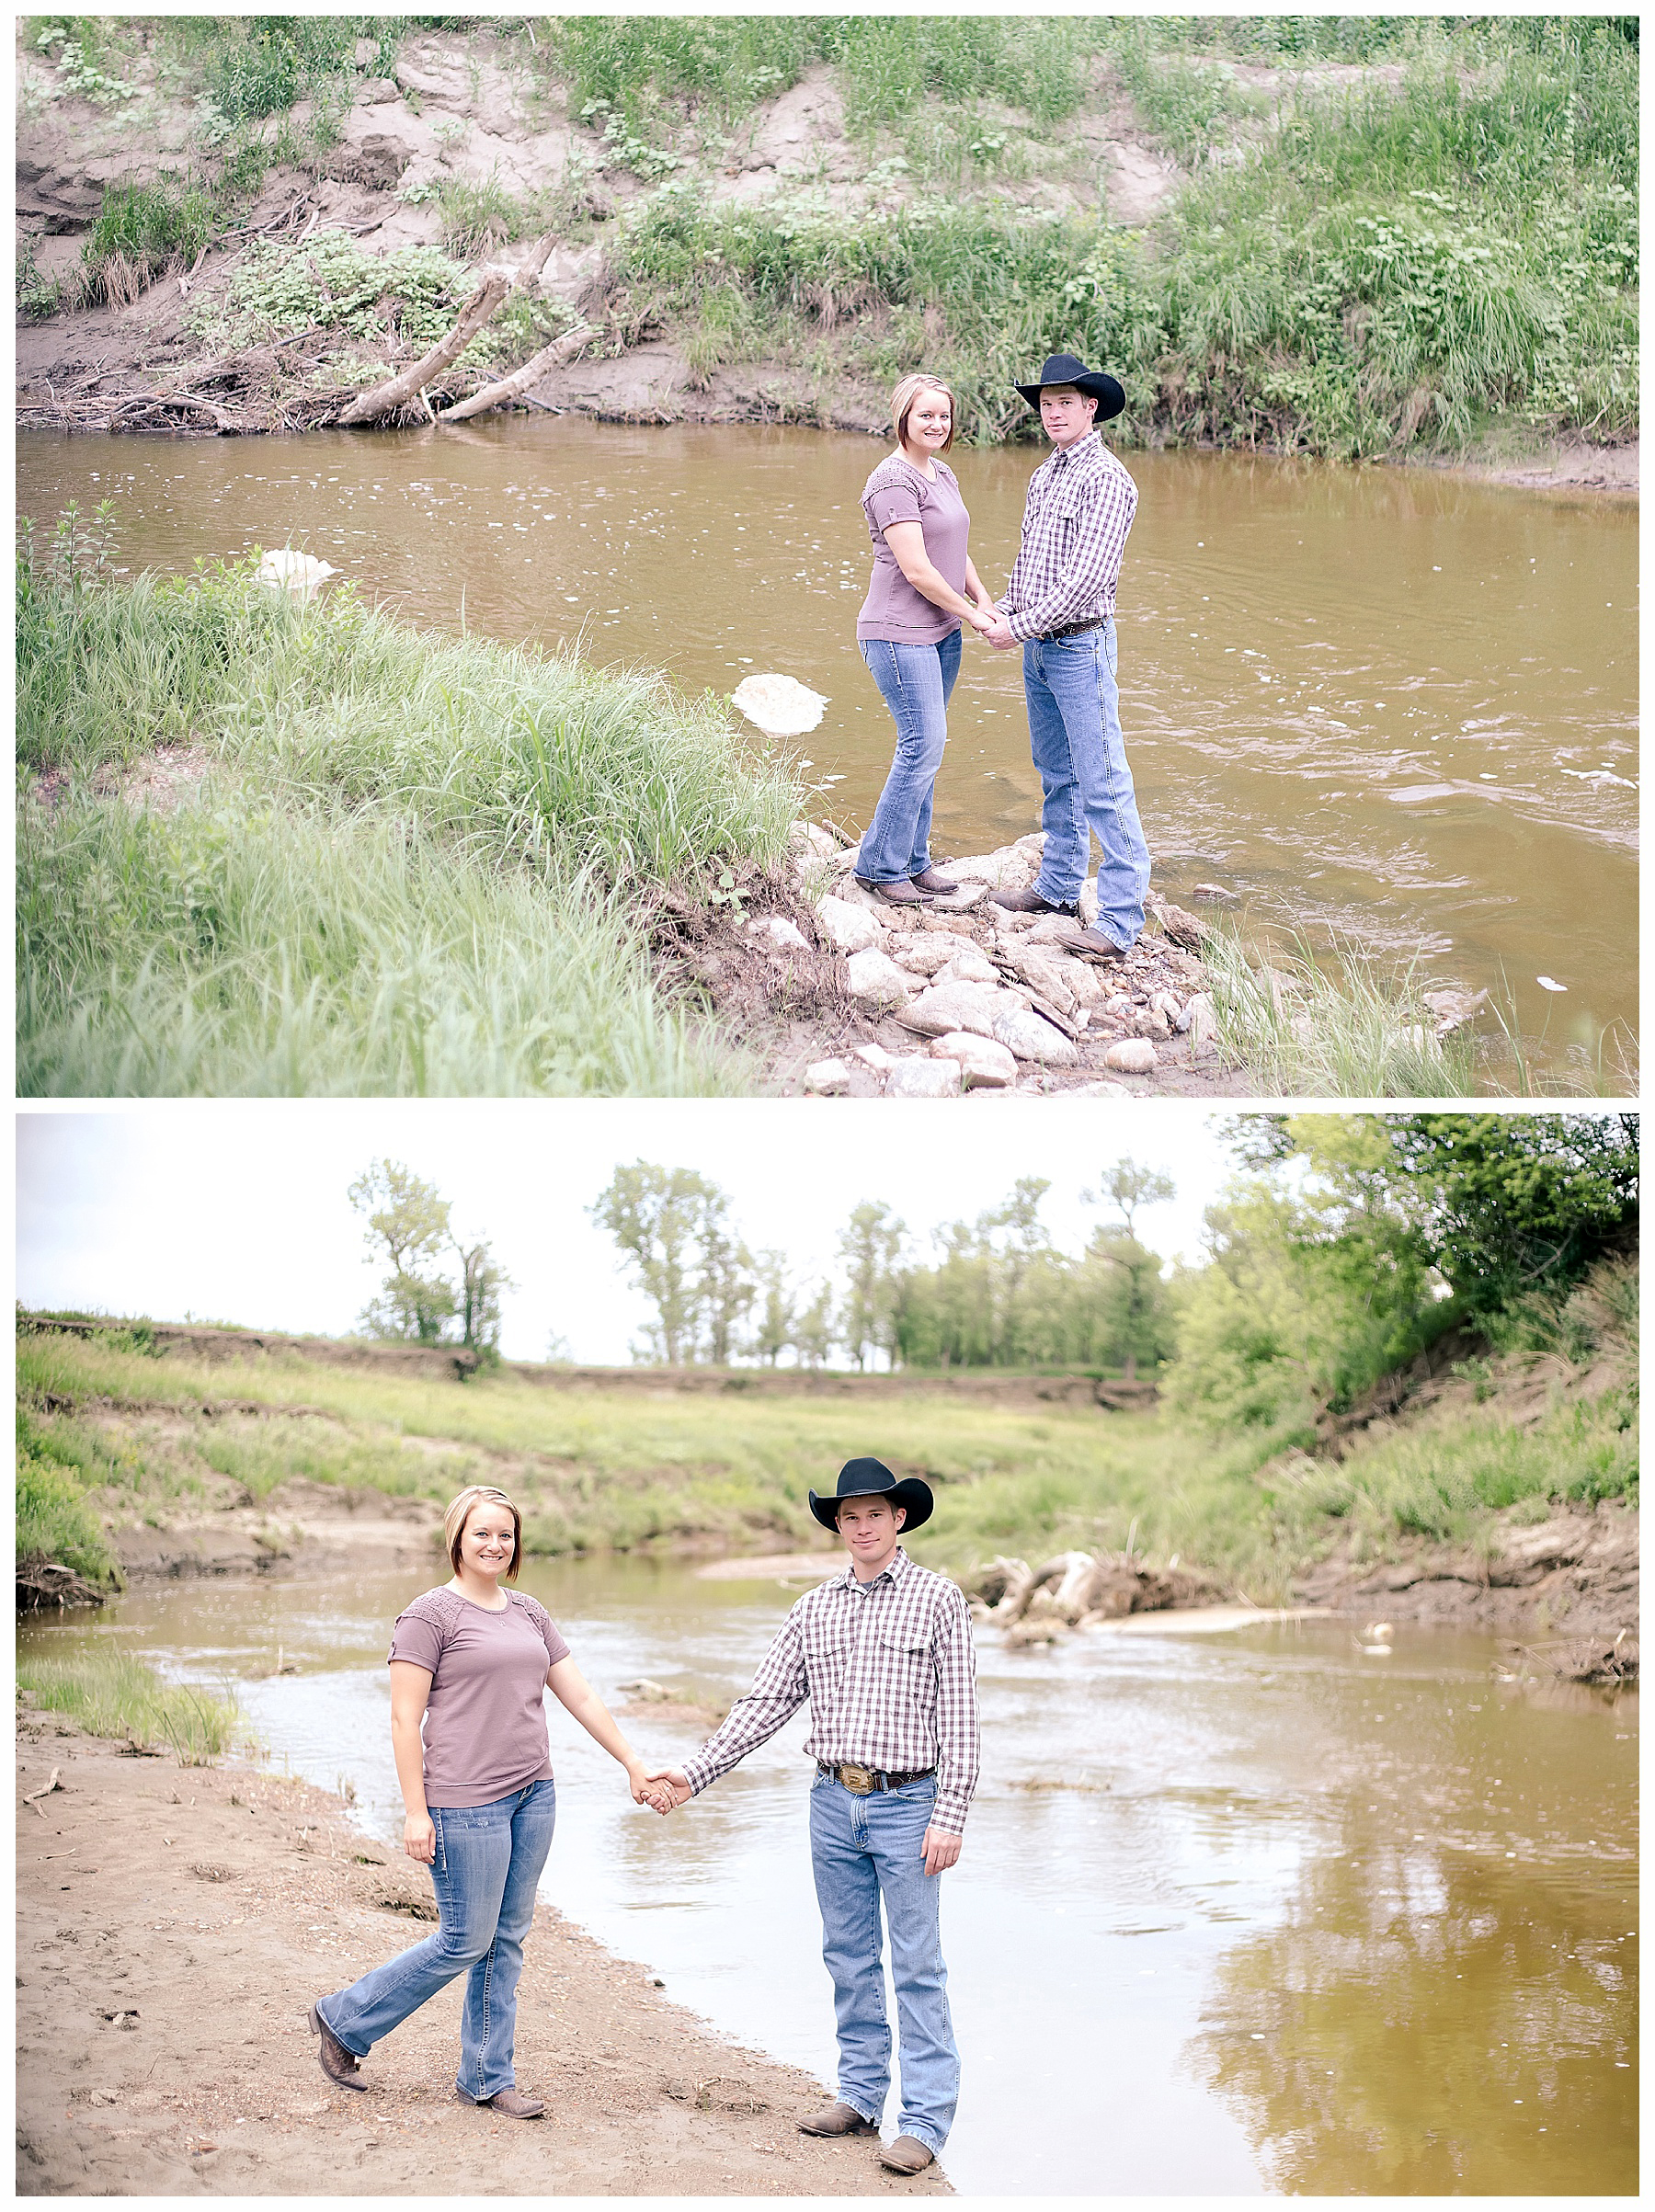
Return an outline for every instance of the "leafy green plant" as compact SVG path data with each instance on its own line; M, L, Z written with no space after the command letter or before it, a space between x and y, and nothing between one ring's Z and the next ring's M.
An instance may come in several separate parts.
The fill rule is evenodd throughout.
M189 266L204 251L212 234L214 216L211 200L199 185L159 185L151 187L125 186L108 188L83 246L83 286L115 306L127 305L154 278Z

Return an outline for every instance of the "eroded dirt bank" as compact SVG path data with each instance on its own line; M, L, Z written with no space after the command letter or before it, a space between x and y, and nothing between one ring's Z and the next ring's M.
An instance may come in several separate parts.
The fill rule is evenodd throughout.
M824 2094L810 2078L725 2041L672 2001L645 1967L616 1959L544 1903L528 1944L519 2003L518 2078L549 2104L544 2121L515 2124L455 2099L459 1985L428 2005L370 2057L366 2094L333 2088L320 2071L305 2017L310 2001L428 1933L429 1881L409 1863L348 1826L336 1803L310 1786L246 1766L183 1770L170 1759L132 1758L41 1713L22 1714L17 1751L19 1793L40 1790L57 1768L61 1786L17 1814L17 2193L24 2195L826 2195L947 2194L940 2173L903 2181L879 2168L868 2139L829 2143L799 2135L793 2119ZM800 2001L827 2002L826 1982Z

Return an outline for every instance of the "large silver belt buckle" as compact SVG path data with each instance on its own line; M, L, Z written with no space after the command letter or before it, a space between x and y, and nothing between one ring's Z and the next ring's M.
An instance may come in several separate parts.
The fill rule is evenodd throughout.
M859 1764L840 1763L839 1778L843 1785L853 1794L862 1795L873 1794L874 1790L874 1779L872 1771Z

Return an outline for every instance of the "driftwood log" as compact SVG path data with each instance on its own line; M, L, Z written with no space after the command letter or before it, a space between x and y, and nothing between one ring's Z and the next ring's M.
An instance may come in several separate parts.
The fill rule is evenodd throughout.
M1067 1551L1033 1568L1021 1559L999 1557L987 1565L965 1586L975 1620L1007 1631L1014 1642L1054 1640L1068 1629L1135 1613L1189 1606L1214 1601L1220 1593L1207 1577L1181 1568L1155 1568L1132 1555Z
M487 271L449 333L423 357L395 375L359 395L336 419L342 428L379 421L419 396L427 386L459 357L493 316L511 289L520 289L538 278L556 242L549 232L519 268L508 270L496 268Z
M595 326L583 325L550 343L519 369L439 413L437 419L441 423L460 422L516 400L549 371L575 359L588 340L597 335Z
M17 1610L29 1612L88 1605L100 1607L105 1602L105 1592L76 1571L62 1564L46 1560L37 1556L17 1560L16 1572Z

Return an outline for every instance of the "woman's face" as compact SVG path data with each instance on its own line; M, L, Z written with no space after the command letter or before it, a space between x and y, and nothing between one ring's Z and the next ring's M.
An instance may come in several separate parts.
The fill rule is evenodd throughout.
M909 408L903 443L909 449L925 455L938 453L947 443L952 430L952 405L945 392L927 390L919 392Z
M514 1518L509 1509L502 1503L484 1500L472 1507L461 1537L462 1564L481 1576L494 1579L504 1573L511 1563L514 1547Z

